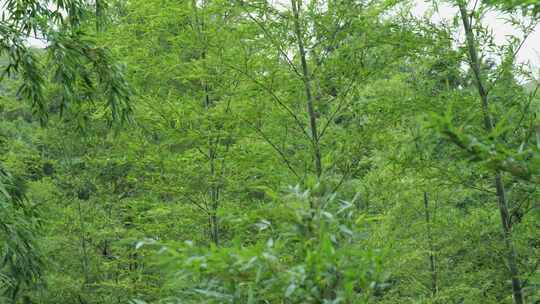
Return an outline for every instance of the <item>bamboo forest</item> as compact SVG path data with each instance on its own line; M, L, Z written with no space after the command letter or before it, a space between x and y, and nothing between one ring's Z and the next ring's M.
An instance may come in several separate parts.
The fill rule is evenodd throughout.
M0 303L13 304L213 304L416 304L540 304L540 0L0 0Z

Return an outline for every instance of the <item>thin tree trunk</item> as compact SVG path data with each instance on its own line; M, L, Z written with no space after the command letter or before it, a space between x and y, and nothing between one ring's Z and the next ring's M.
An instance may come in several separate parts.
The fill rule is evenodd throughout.
M524 300L522 292L522 286L519 274L519 268L517 262L517 256L515 248L512 241L512 229L511 225L507 199L501 172L496 169L494 181L500 215L509 273L512 284L514 302L517 304L523 304ZM488 94L482 78L481 67L481 61L478 55L476 43L466 6L466 3L460 0L458 4L465 33L467 46L471 68L473 71L476 82L478 93L481 99L484 123L484 128L486 132L490 132L494 126L492 118L489 109L489 103Z
M219 189L217 184L215 162L215 149L210 142L209 152L210 158L210 174L211 178L210 193L211 204L210 217L210 221L211 225L210 230L211 238L215 245L219 247L219 233L218 218L217 213L219 206Z
M213 139L209 136L208 143L208 152L210 176L210 183L208 193L210 200L210 209L208 214L209 230L210 240L217 246L219 246L219 220L217 213L219 208L220 192L219 186L217 180L216 159L217 161L217 146L219 143L219 138L216 142L214 147ZM194 12L194 28L196 28L199 39L203 44L201 55L204 67L206 67L205 59L206 61L206 40L204 36L204 27L205 25L203 19L199 19L197 2L196 0L192 0L192 4ZM213 104L210 95L210 89L206 80L202 79L201 84L203 89L204 97L203 105L206 111L208 112ZM202 9L207 4L204 0L202 3Z
M435 297L438 291L437 276L434 248L432 231L431 228L431 219L429 209L429 197L427 192L424 192L424 205L425 217L427 229L428 242L429 254L429 263L431 275L431 288L432 296Z
M104 0L96 0L95 3L95 16L96 20L95 24L96 28L96 32L99 33L102 31L103 13L103 9L104 9L102 1Z
M80 241L82 253L81 261L82 263L82 268L85 280L86 285L89 281L89 273L88 269L89 265L88 253L86 239L86 232L85 223L83 215L81 203L80 199L77 200L78 204L79 225L80 227Z
M210 221L211 225L210 230L211 238L215 245L219 247L219 219L217 213L219 206L219 187L217 179L216 161L217 155L217 148L218 142L215 143L215 147L211 137L208 141L209 146L208 150L210 174L210 179L211 181L209 193L210 197ZM208 84L204 81L205 106L206 110L209 111L211 105L210 94ZM203 52L203 61L206 56L206 52Z
M291 0L292 9L294 18L294 26L302 68L302 80L304 84L307 104L307 109L309 117L310 123L311 138L313 149L313 154L315 165L315 171L318 178L322 175L321 152L320 153L319 137L317 129L317 119L314 108L314 100L311 85L311 77L309 73L309 69L307 63L306 56L300 22L300 17L299 15L301 7L301 1L297 0Z

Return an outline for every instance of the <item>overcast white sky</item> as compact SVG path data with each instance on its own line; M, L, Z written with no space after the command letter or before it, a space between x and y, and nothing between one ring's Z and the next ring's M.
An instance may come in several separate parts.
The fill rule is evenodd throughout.
M533 34L529 36L526 42L523 46L518 54L518 62L525 63L531 63L536 69L540 68L540 26L537 26ZM484 21L493 31L497 43L500 44L504 43L508 35L514 34L518 34L518 32L504 21L501 15L497 15L494 13L489 13L484 20ZM457 12L457 9L443 3L443 1L439 1L439 8L438 13L434 14L432 18L434 21L451 20ZM431 3L423 0L414 0L414 5L413 14L416 16L420 16L432 9ZM271 0L277 5L289 3L289 0ZM31 40L31 44L38 46L42 45L39 41ZM0 6L4 1L5 0L0 0ZM0 14L2 10L0 7Z
M531 63L536 69L540 68L540 26L537 25L534 31L527 39L517 55L518 62L523 63ZM483 21L493 32L495 37L494 37L497 44L504 44L509 35L516 35L521 36L519 31L504 21L504 15L491 12L485 16ZM438 8L438 13L434 14L432 20L436 21L447 20L451 20L458 12L457 8L444 4L440 4ZM413 14L417 16L421 16L433 8L431 4L421 0L416 0Z

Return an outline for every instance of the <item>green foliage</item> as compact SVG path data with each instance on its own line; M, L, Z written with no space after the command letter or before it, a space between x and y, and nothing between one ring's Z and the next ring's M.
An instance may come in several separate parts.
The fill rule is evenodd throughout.
M497 139L501 138L500 131L502 123L499 124L499 130L495 129L489 134L487 143L481 141L471 135L467 134L462 131L463 128L458 128L452 125L452 118L447 116L440 116L433 119L436 128L452 142L464 150L470 160L484 163L489 168L508 172L518 178L530 181L536 181L540 172L540 143L535 143L529 144L529 141L540 139L540 130L537 126L533 126L528 135L535 135L535 139L525 138L517 151L510 150L500 143L497 143Z
M396 1L154 1L7 1L0 24L0 68L4 71L0 89L0 288L2 303L75 303L86 304L139 303L535 303L540 300L538 173L540 165L537 111L540 107L533 71L515 61L523 38L533 31L532 6L510 5L527 9L527 16L508 12L502 2L451 3L461 7L465 18L456 18L454 23L435 23L428 17L411 17L411 3ZM499 45L481 21L486 10L498 10L520 32ZM31 35L42 41L44 48L31 48L26 41ZM520 281L521 302L512 283ZM455 38L468 33L463 45Z
M90 8L85 1L54 1L43 3L36 1L20 1L8 0L3 5L4 12L0 21L0 56L7 57L7 64L3 66L0 81L6 76L17 75L21 81L17 95L30 101L42 123L46 122L50 107L45 92L46 88L50 83L59 85L62 92L62 99L60 105L61 112L69 103L81 103L85 98L74 93L80 90L87 91L91 89L106 95L105 109L109 111L111 120L124 120L131 111L129 103L130 93L120 68L112 59L106 48L97 45L83 30L88 19L87 15ZM30 37L37 37L48 46L44 49L50 59L44 62L34 49L28 47L25 40ZM92 96L92 100L99 100L99 96ZM48 75L47 71L53 71L52 77Z
M487 2L492 5L501 7L505 9L510 10L520 9L526 13L531 12L534 16L540 12L540 3L536 0L492 0Z
M278 222L273 223L263 218L257 223L258 233L269 236L253 244L246 244L240 239L233 240L231 247L212 248L202 248L194 246L193 241L182 244L161 244L155 241L140 242L138 246L145 244L160 248L159 262L163 264L163 269L169 269L170 282L167 286L176 295L164 302L204 303L259 303L263 302L312 303L366 303L375 298L387 285L388 273L381 268L385 258L383 248L371 249L364 248L364 241L367 236L362 227L368 220L377 220L358 216L354 203L336 199L336 194L325 193L323 184L318 184L312 189L302 191L299 187L291 188L287 199L280 203L282 210Z
M32 205L27 202L25 195L24 182L19 178L15 178L3 168L0 168L0 240L2 244L0 248L0 278L3 301L8 302L14 302L20 297L22 293L33 287L41 277L42 269L42 259L39 249L36 244L36 235L39 228L38 214Z

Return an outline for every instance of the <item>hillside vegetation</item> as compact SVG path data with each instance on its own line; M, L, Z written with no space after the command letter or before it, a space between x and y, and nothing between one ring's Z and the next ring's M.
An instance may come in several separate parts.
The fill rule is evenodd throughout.
M317 1L211 0L51 1L45 7L34 1L5 0L4 10L12 17L0 19L0 68L6 72L0 80L0 303L21 304L205 303L266 304L435 303L439 304L540 303L540 133L537 71L516 62L517 51L539 21L535 1L446 1L458 10L454 19L439 24L411 14L413 4L403 1ZM499 46L481 18L492 10L510 19L517 33ZM32 49L24 41L37 33L48 43L45 49Z

